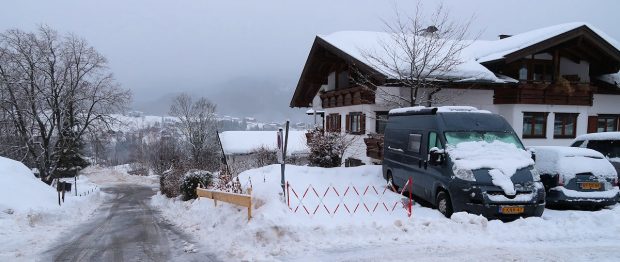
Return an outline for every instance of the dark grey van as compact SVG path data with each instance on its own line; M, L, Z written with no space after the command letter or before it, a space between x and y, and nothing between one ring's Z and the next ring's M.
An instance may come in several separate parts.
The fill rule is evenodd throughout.
M510 125L499 115L479 111L474 108L458 107L454 110L447 108L423 108L415 107L410 110L400 109L390 111L385 131L383 170L383 177L396 188L403 188L409 178L412 178L412 194L436 206L445 216L450 217L453 212L465 211L491 218L511 218L533 216L542 216L545 204L545 192L538 175L532 165L519 169L510 178L514 186L515 194L509 196L498 186L494 184L488 169L467 170L471 178L464 180L462 174L454 175L454 163L446 149L446 145L454 145L464 142L475 140L490 142L497 140L514 144L518 149L523 149L523 145Z

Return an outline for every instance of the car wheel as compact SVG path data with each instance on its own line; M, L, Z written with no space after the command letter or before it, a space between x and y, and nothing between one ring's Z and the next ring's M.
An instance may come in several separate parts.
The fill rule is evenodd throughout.
M392 176L391 172L388 172L387 177L387 181L388 187L391 187L389 188L395 191L393 192L398 192L398 187L394 182L393 176Z
M448 218L450 218L453 212L453 209L450 197L448 193L444 191L441 191L437 194L436 203L438 211Z

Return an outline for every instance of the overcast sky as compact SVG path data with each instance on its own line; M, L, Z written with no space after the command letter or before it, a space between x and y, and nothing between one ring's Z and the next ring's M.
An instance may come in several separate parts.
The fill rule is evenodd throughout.
M167 99L175 93L184 92L210 97L225 114L256 116L265 120L279 120L286 117L298 119L300 110L289 110L288 104L315 35L344 30L384 30L381 18L388 19L394 12L395 5L405 13L416 5L414 1L345 0L259 0L188 0L184 1L160 0L115 0L95 1L77 0L65 1L3 0L0 6L0 29L17 28L31 31L41 24L47 24L62 32L73 32L85 38L109 59L111 69L121 85L134 91L134 108L157 113L167 112ZM499 33L512 34L560 23L579 21L591 23L616 39L620 39L620 1L520 0L445 0L445 4L457 20L475 15L473 30L483 32L481 39L494 39ZM424 5L430 9L439 1L425 0Z

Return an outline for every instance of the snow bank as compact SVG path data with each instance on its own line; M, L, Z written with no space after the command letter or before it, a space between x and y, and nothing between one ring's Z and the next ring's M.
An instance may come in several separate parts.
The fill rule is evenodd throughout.
M19 162L0 157L0 183L5 186L0 192L0 261L35 261L38 254L48 248L56 238L60 237L62 233L79 223L88 219L94 211L108 196L98 190L97 186L84 176L80 176L78 180L78 197L72 192L65 193L65 200L62 206L58 205L56 191L52 188L34 177L28 168Z
M30 169L20 162L6 158L0 156L0 185L4 185L2 190L0 190L0 211L4 212L10 210L21 212L27 211L31 209L37 210L44 209L57 205L56 201L57 195L55 189L42 182L40 179L36 178Z
M253 150L263 147L272 150L277 150L277 131L225 131L220 134L221 141L225 154L245 154L249 153ZM305 154L310 153L306 143L305 131L289 131L288 139L287 152L288 155L299 154Z
M447 254L451 257L465 255L473 260L478 256L470 251L484 252L496 251L498 257L512 257L515 252L538 247L542 245L575 247L574 239L579 239L579 246L617 246L620 239L619 233L620 208L614 207L595 212L546 210L542 217L534 217L507 223L465 213L456 213L448 220L436 210L414 205L412 218L407 218L406 213L396 212L391 215L369 215L332 218L324 212L319 215L311 216L292 213L280 197L280 171L277 165L247 171L241 174L242 184L248 184L251 179L254 190L254 218L247 223L245 208L219 203L216 208L211 200L205 199L184 202L159 195L153 197L151 204L160 209L164 217L201 241L209 250L220 253L220 258L229 261L283 261L352 260L373 261L387 258L398 259L438 257L437 253ZM371 166L327 169L311 167L287 166L287 179L296 189L310 183L317 188L330 184L340 188L353 184L372 184L378 186L384 186L380 166ZM564 250L545 250L544 255L557 259ZM602 252L600 249L592 250L585 249L584 257ZM384 200L400 200L399 196L390 192ZM606 254L615 254L616 248L605 249ZM395 247L400 247L396 253L392 253ZM525 259L532 257L520 256Z
M493 184L502 188L506 194L511 195L516 194L511 177L515 174L518 169L524 168L534 164L530 153L522 149L518 148L513 144L496 141L491 142L481 141L473 141L471 142L463 142L456 145L447 145L447 152L453 163L453 169L454 173L458 178L471 181L474 180L471 170L484 169L489 169L489 175L491 176Z
M537 147L531 147L535 150L536 156L536 161L535 168L542 174L557 174L561 175L566 183L575 177L578 173L591 173L597 177L603 179L612 179L617 177L616 170L608 160L600 153L594 150L583 148L552 146L539 146Z

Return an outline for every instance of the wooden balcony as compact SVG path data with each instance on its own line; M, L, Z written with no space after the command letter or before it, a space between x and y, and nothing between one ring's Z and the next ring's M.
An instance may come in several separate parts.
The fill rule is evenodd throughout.
M537 84L529 83L520 85L518 87L504 88L496 88L494 91L494 104L538 104L561 105L571 105L592 106L593 102L593 93L594 87L588 84L574 84L566 85L544 84L543 83Z
M320 97L322 101L322 108L329 108L365 104L375 104L375 95L373 91L366 87L357 86L350 88L344 89L331 91L322 93Z

